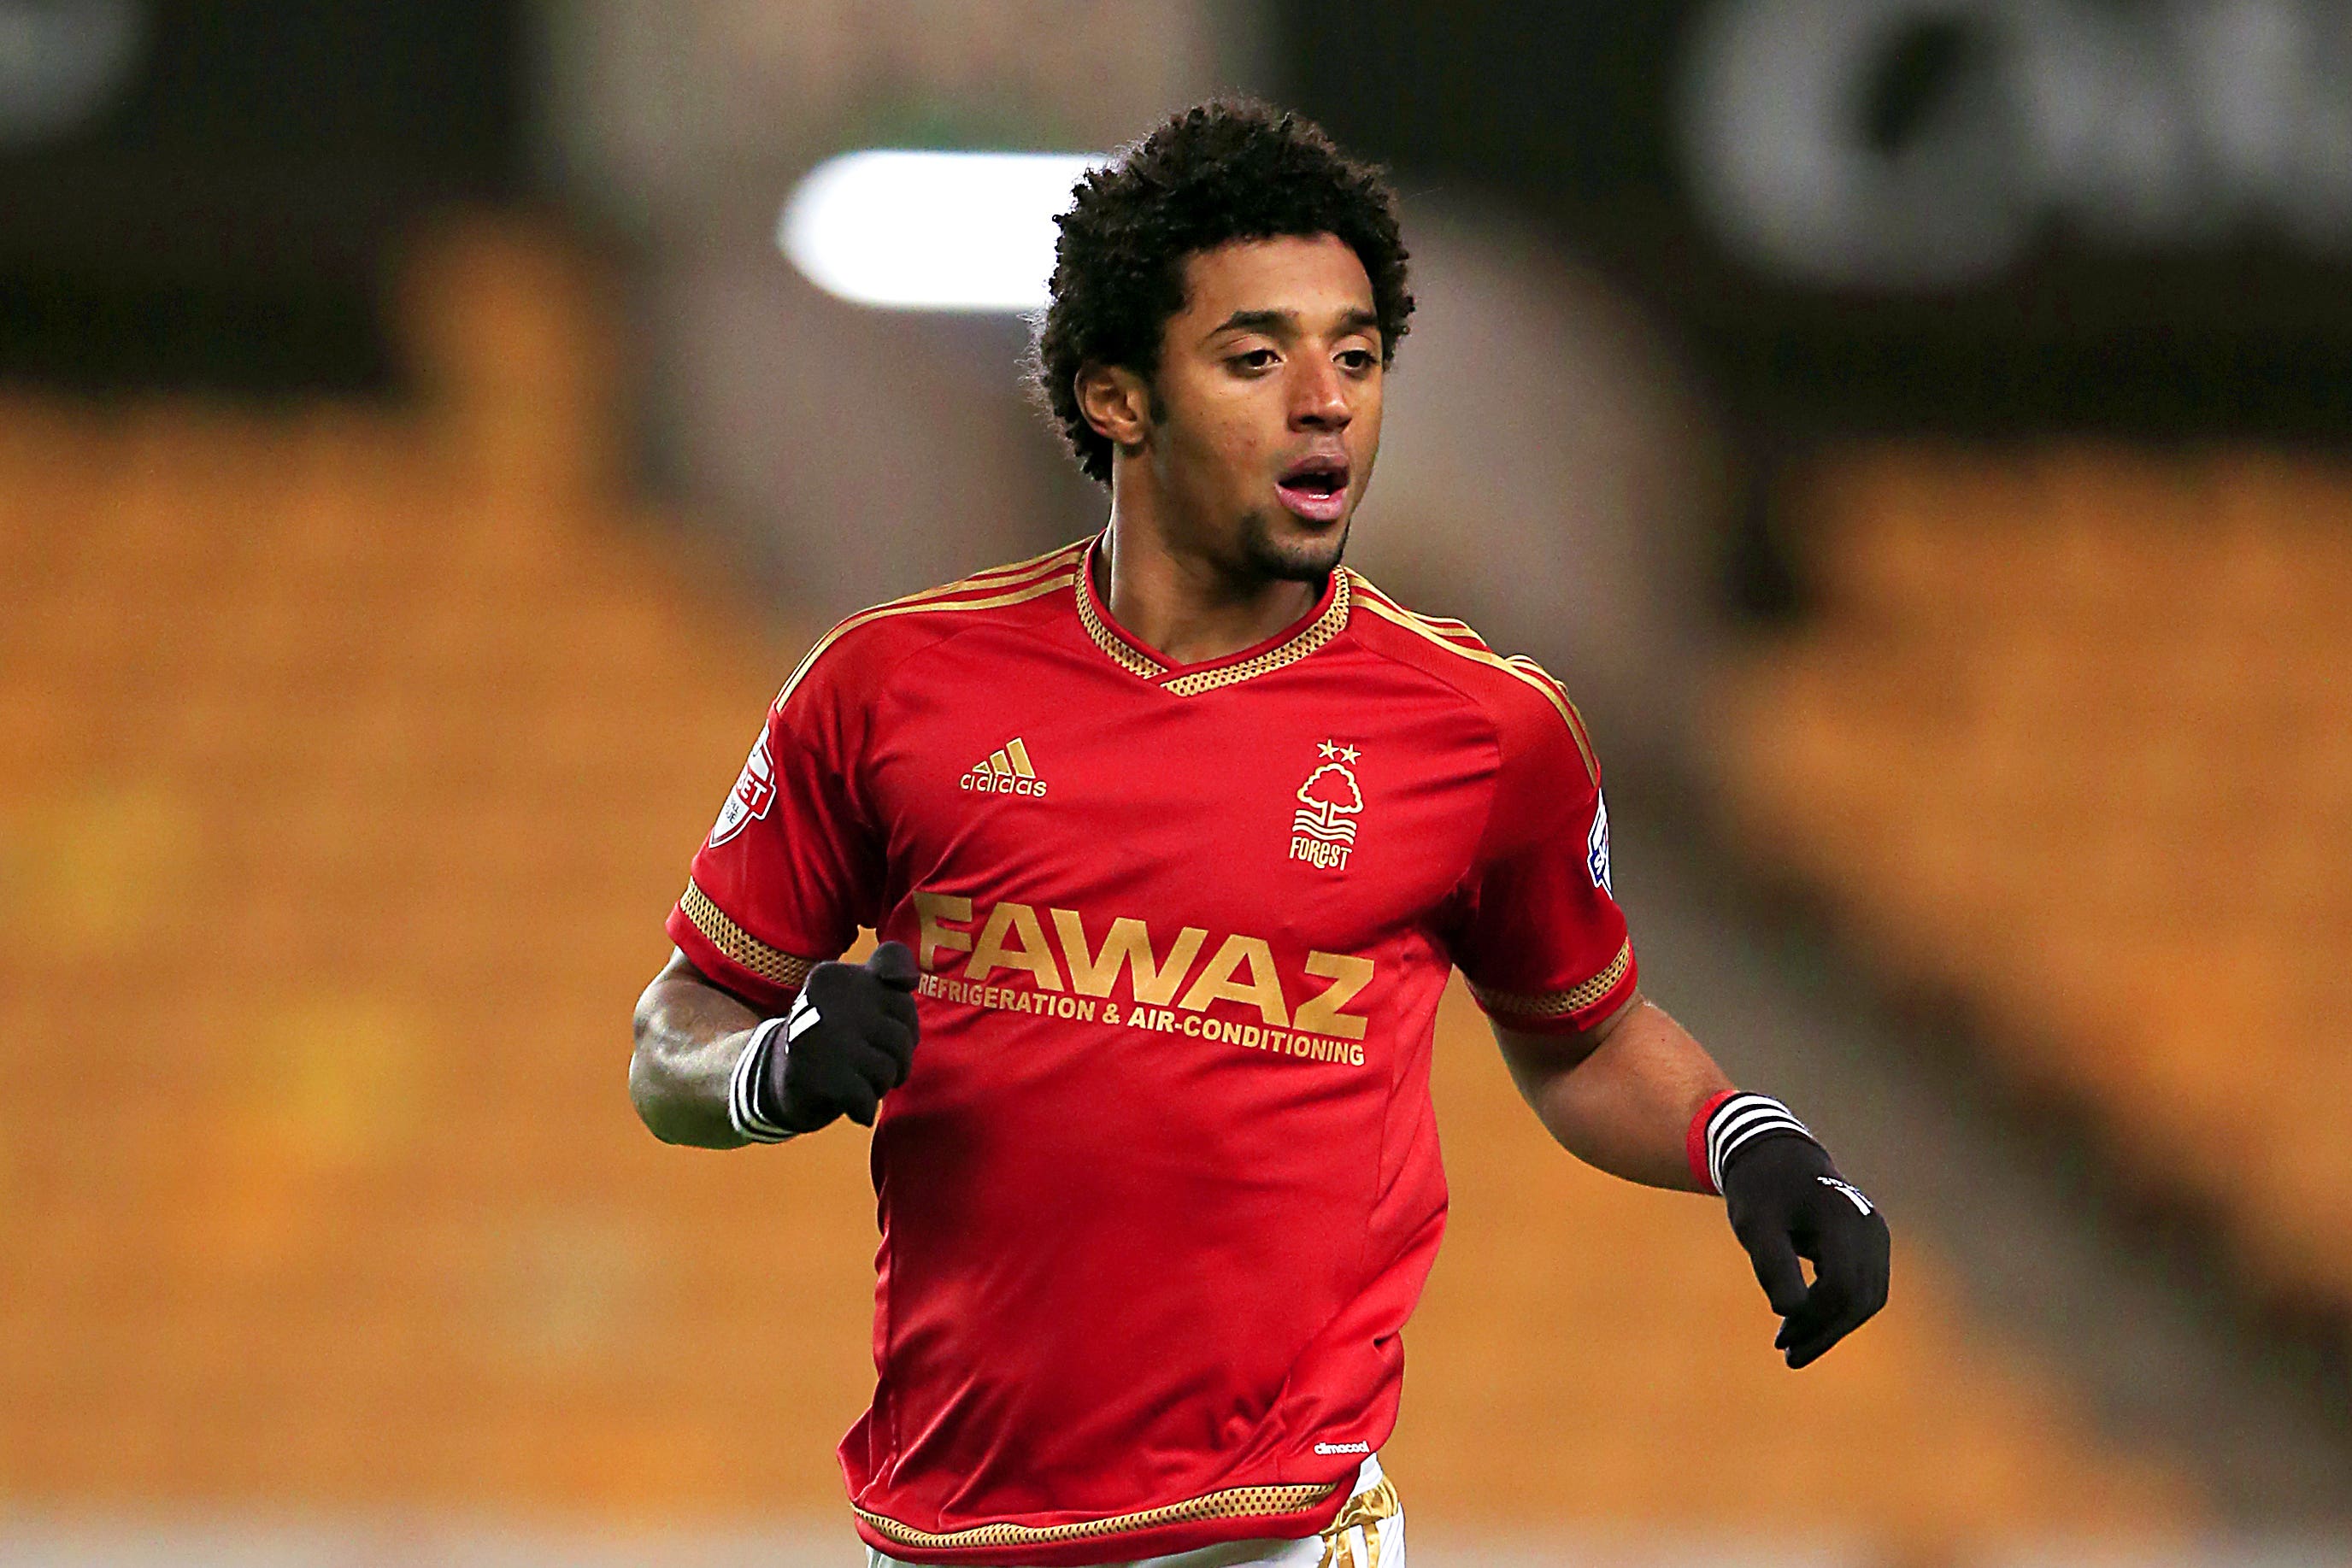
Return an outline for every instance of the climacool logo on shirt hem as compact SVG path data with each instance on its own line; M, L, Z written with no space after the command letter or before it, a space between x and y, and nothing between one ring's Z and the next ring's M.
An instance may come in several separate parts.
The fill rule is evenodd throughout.
M1313 1446L1312 1451L1318 1456L1350 1454L1369 1455L1371 1449L1368 1442L1357 1442L1342 1444L1335 1444L1319 1441Z

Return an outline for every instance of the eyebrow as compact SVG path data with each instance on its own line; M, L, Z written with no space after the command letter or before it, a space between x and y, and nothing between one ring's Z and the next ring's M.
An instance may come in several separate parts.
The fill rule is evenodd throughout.
M1299 319L1297 312L1269 308L1236 310L1206 335L1209 340L1232 330L1263 331L1275 335L1296 333ZM1359 308L1350 309L1341 317L1339 326L1341 334L1361 330L1379 331L1380 321L1376 312Z

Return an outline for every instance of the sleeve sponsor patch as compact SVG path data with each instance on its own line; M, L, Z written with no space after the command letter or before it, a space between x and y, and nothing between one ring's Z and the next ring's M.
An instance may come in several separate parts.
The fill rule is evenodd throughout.
M773 766L764 729L753 747L736 782L717 820L708 841L711 847L721 845L742 831L751 822L766 817L776 797Z
M1612 895L1609 823L1604 798L1596 797L1596 810L1588 836L1588 870L1593 884Z

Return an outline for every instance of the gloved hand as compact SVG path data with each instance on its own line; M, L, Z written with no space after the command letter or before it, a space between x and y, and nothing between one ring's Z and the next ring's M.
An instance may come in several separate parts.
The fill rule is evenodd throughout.
M1825 1148L1790 1118L1738 1143L1721 1157L1720 1182L1732 1229L1749 1257L1773 1311L1784 1320L1774 1343L1792 1369L1807 1365L1882 1308L1888 1291L1891 1237L1885 1221L1867 1197L1839 1176ZM1799 1259L1811 1260L1815 1277L1808 1286Z
M912 993L919 977L915 957L904 943L883 942L863 965L835 961L815 965L769 1045L755 1078L756 1096L752 1107L761 1119L789 1134L813 1131L845 1114L863 1125L873 1125L881 1097L906 1082L920 1026Z

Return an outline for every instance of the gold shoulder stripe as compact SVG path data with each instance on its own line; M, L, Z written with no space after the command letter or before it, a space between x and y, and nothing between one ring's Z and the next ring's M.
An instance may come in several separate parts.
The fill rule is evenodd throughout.
M1590 767L1592 757L1589 730L1585 727L1580 713L1568 697L1564 685L1531 658L1517 654L1509 656L1509 662L1532 675L1544 681L1558 694L1559 700L1567 705L1570 721Z
M1592 783L1599 784L1598 765L1580 716L1562 688L1530 661L1521 663L1495 654L1482 643L1473 645L1444 634L1424 623L1423 619L1398 604L1358 576L1364 608L1462 658L1501 671L1541 694L1559 713L1568 729Z
M1439 632L1450 641L1469 643L1482 649L1491 650L1480 634L1466 622L1454 618L1435 616L1410 609L1356 572L1355 577L1358 587L1365 594L1379 601L1391 610L1408 617L1421 628Z
M1565 698L1565 687L1550 673L1530 657L1524 654L1506 655L1506 661L1515 667L1559 690Z
M787 990L797 990L819 960L797 956L758 939L732 920L691 879L679 903L692 925L726 957L767 982Z
M1607 997L1623 979L1633 959L1629 937L1608 966L1580 985L1566 990L1536 994L1521 994L1491 989L1468 981L1470 992L1486 1010L1505 1019L1551 1019L1570 1016L1591 1006Z
M1025 580L1005 580L979 587L994 591L974 599L954 598L961 584L885 604L853 615L832 629L804 655L780 690L772 706L781 706L816 661L842 636L872 622L904 614L978 611L1020 603L1067 588L1076 581L1074 571L1055 570L1043 577Z
M970 589L996 585L1041 571L1053 570L1064 557L1080 557L1092 546L1092 538L1072 542L1023 561L986 569L954 581L903 597L889 603L901 603L935 597Z
M1033 580L1056 571L1075 570L1077 546L1068 546L1040 558L1011 567L998 568L899 597L857 613L867 614L878 610L907 608L940 602L969 595L998 592L1024 581Z
M1026 1526L1002 1521L944 1533L924 1531L853 1505L858 1518L893 1544L931 1552L979 1547L1037 1547L1107 1538L1162 1526L1226 1519L1276 1518L1298 1513L1328 1501L1341 1483L1265 1485L1231 1489L1146 1511L1053 1526Z
M1483 638L1468 623L1454 618L1436 616L1411 610L1391 599L1391 604L1410 614L1419 622L1453 639L1468 641L1483 647L1487 645Z

